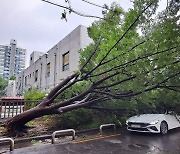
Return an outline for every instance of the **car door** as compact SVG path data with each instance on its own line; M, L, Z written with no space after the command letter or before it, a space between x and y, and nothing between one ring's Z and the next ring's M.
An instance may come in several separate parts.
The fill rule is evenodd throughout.
M166 119L168 124L168 129L172 129L178 127L180 127L180 117L174 113L170 113L166 115Z

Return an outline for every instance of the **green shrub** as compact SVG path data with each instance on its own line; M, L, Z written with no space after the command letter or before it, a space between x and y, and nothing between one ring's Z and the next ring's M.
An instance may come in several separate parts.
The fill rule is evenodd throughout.
M53 122L53 124L51 128L65 129L72 128L76 129L85 128L87 124L88 125L91 124L93 121L93 114L92 110L86 109L81 109L83 108L75 110L62 114L64 115L56 115L52 116Z
M46 93L44 92L40 92L36 89L33 89L29 91L26 91L24 96L25 102L25 108L26 110L32 108L36 106L40 103L38 100L42 100L45 96Z

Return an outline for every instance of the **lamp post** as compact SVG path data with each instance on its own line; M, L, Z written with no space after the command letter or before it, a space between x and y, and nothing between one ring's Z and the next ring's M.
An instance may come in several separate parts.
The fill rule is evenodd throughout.
M41 63L41 68L40 81L40 89L42 89L42 61Z
M54 53L55 62L54 63L54 88L56 85L56 53Z
M46 93L47 91L47 63L48 53L45 54L46 58L46 68L45 66L46 70L45 78L46 80Z

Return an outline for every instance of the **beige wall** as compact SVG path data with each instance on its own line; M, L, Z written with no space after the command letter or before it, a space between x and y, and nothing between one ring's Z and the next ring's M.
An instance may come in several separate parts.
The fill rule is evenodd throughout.
M78 69L79 59L79 55L78 50L84 48L91 43L92 43L92 39L89 38L87 32L87 28L81 25L76 28L68 35L63 39L51 48L47 53L43 55L26 69L24 71L21 75L21 79L22 77L24 79L20 81L19 79L17 81L19 85L21 81L21 85L17 91L19 91L18 93L22 92L23 90L27 90L30 88L37 88L41 91L45 91L48 92L64 78L65 78L69 75L74 71ZM62 67L63 61L62 63L63 58L63 54L67 53L68 51L69 53L69 70L63 71L62 72ZM48 77L46 76L47 72L47 64L50 63L50 76ZM38 79L35 83L35 71L38 70ZM27 79L27 83L25 86L25 76Z

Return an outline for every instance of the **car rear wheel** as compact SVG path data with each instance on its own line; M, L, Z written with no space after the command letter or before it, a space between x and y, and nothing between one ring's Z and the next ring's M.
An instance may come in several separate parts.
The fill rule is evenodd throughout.
M167 134L168 130L168 126L166 122L164 121L162 121L160 127L160 133L163 135Z

